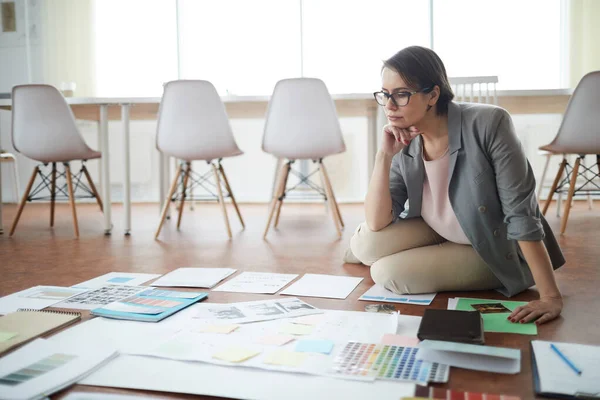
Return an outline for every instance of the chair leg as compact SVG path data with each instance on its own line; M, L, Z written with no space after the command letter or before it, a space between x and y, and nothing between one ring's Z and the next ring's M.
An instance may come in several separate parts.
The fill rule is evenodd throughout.
M272 186L271 197L274 197L276 194L278 186L279 172L280 174L281 167L284 160L281 158L277 158L276 160L276 164L274 173L273 182Z
M343 236L342 235L340 221L337 215L335 200L334 200L331 188L328 184L328 180L323 168L323 164L320 160L320 171L323 176L324 181L326 182L325 187L326 192L329 204L332 212L332 216L335 227L339 237Z
M325 180L325 184L328 186L333 200L333 204L335 205L335 209L334 211L336 214L339 220L341 227L344 228L345 226L341 214L339 210L339 206L336 199L330 179L324 164L325 163L321 162L321 166Z
M555 192L562 175L567 163L566 157L564 157L561 163L558 171L547 198L543 208L542 214L545 216L553 197L554 193Z
M177 227L178 231L179 230L181 222L184 207L185 203L187 186L188 183L191 170L191 162L186 162L186 171L184 176L182 192L182 198L180 204L178 216Z
M102 212L103 212L103 204L100 196L95 186L87 168L84 164L82 167L84 173L86 177L91 190L92 190L94 196Z
M64 163L66 180L67 180L68 191L73 220L73 225L75 233L76 238L79 238L79 233L77 217L75 203L75 199L71 174L70 167L68 163Z
M550 161L552 155L553 154L549 153L546 155L546 159L544 167L539 185L537 192L537 195L538 201L540 200L545 181Z
M221 181L219 176L219 172L216 166L211 161L211 167L212 167L216 182L217 193L222 210L225 222L227 233L229 238L231 239L232 235L230 226L227 213L226 206L223 195L221 185Z
M50 214L50 227L54 226L55 207L56 189L56 164L54 161L52 164L51 191Z
M275 216L274 227L277 228L278 226L281 210L283 203L287 186L287 184L289 177L289 173L290 169L286 169L285 174L283 181L283 185L280 196L278 197L278 201L276 205L276 212Z
M39 171L39 167L36 166L34 169L25 191L22 198L16 215L10 230L9 236L12 236L14 233L18 223L24 207L34 182L35 178Z
M243 229L245 229L245 224L243 220L242 216L232 190L230 186L224 170L221 164L219 162L218 167L218 168L220 172L223 179L223 181L228 192L230 196L235 209L241 224Z
M164 202L160 220L159 225L155 234L155 239L157 239L160 233L170 207L171 198L172 198L176 190L179 178L182 171L182 167L183 166L179 165L174 178L170 189Z
M279 173L278 178L277 186L272 199L269 209L269 214L266 226L263 235L263 239L266 239L276 207L279 197L282 195L284 188L285 190L283 181L286 175L291 167L291 162L286 162L281 168Z
M560 229L561 236L565 232L567 224L575 189L578 173L579 168L581 161L581 157L577 157L574 168L572 173L569 191L567 199L561 224L561 231Z
M16 157L12 157L13 161L13 176L14 180L15 198L17 202L18 202L20 190L19 186L18 171L17 161Z

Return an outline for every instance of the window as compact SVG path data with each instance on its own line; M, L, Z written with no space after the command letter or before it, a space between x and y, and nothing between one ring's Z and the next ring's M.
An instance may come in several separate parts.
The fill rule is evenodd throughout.
M561 87L561 7L560 0L512 0L492 1L470 0L434 0L434 49L443 60L449 76L472 76L495 75L499 77L498 89L548 89Z

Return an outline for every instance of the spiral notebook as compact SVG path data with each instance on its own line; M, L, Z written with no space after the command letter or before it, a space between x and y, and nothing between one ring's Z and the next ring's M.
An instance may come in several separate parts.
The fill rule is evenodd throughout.
M0 355L16 347L37 337L62 328L75 322L81 319L81 314L77 312L67 312L61 311L20 309L17 311L0 317Z

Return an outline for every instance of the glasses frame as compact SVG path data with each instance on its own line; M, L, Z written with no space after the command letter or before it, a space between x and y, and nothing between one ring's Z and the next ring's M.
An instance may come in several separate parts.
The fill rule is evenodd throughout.
M385 107L391 98L393 104L397 107L404 107L408 105L410 101L410 99L414 94L423 92L423 93L431 91L432 88L428 87L423 89L412 91L401 91L397 92L389 93L382 91L374 92L373 95L378 105ZM405 105L399 105L394 97L394 96L398 94L409 95ZM379 103L377 98L378 94L382 94L387 98L384 104Z

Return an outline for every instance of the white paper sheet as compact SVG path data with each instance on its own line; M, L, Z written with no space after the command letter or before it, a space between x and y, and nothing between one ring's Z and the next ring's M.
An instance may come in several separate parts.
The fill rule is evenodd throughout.
M179 268L168 273L152 283L152 286L171 287L188 287L211 288L237 271L236 269L226 268Z
M234 292L249 293L274 294L293 280L299 275L297 274L284 274L276 273L254 272L243 272L215 289L212 291Z
M316 274L305 274L304 276L280 293L280 294L310 297L317 297L328 298L345 299L356 287L364 278L356 277L339 276Z
M156 358L126 355L121 356L78 383L86 385L114 387L203 395L230 398L264 400L330 400L333 392L336 398L364 400L365 399L392 400L414 396L415 384L383 381L367 382L353 381L317 376L244 368L177 361ZM226 383L222 377L227 377ZM233 381L236 384L226 384Z
M75 343L68 343L62 344L41 339L36 340L0 359L0 399L20 400L25 399L40 399L69 385L87 374L95 368L117 355L116 349L100 345L89 346L84 348ZM28 368L27 374L18 374L21 369ZM7 384L13 382L17 384Z
M275 300L269 300L223 304L213 303L200 303L195 306L196 314L194 317L199 323L213 324L217 323L236 324L270 320L322 313L323 311L305 302L296 298L282 298Z
M111 272L106 274L81 283L72 286L72 287L94 289L109 285L115 285L138 286L147 282L160 276L160 274L134 273L116 272Z
M154 396L142 395L123 395L107 393L80 392L71 392L61 399L64 400L143 400L141 399L150 400L155 400L168 399L165 397L160 396L152 395Z
M374 285L358 299L360 300L367 301L376 301L398 303L422 305L430 305L437 293L413 295L398 295L380 285Z
M533 349L540 381L540 388L542 393L564 394L573 396L577 394L593 397L600 397L600 346L541 341L535 340L531 342ZM551 342L583 373L579 375L566 364L550 347Z
M416 356L419 359L426 361L435 362L461 368L482 371L500 373L515 374L521 372L521 353L519 349L515 349L459 343L441 341L425 340L419 344L419 350Z
M0 314L6 314L17 311L19 308L40 310L54 305L73 296L86 292L86 289L80 289L64 287L48 286L37 286L0 298Z
M99 288L90 290L53 305L53 307L68 309L72 309L91 310L123 299L148 289L147 286L110 285L109 285Z
M457 306L459 298L449 298L448 300L448 304L447 309L450 310L455 310Z

